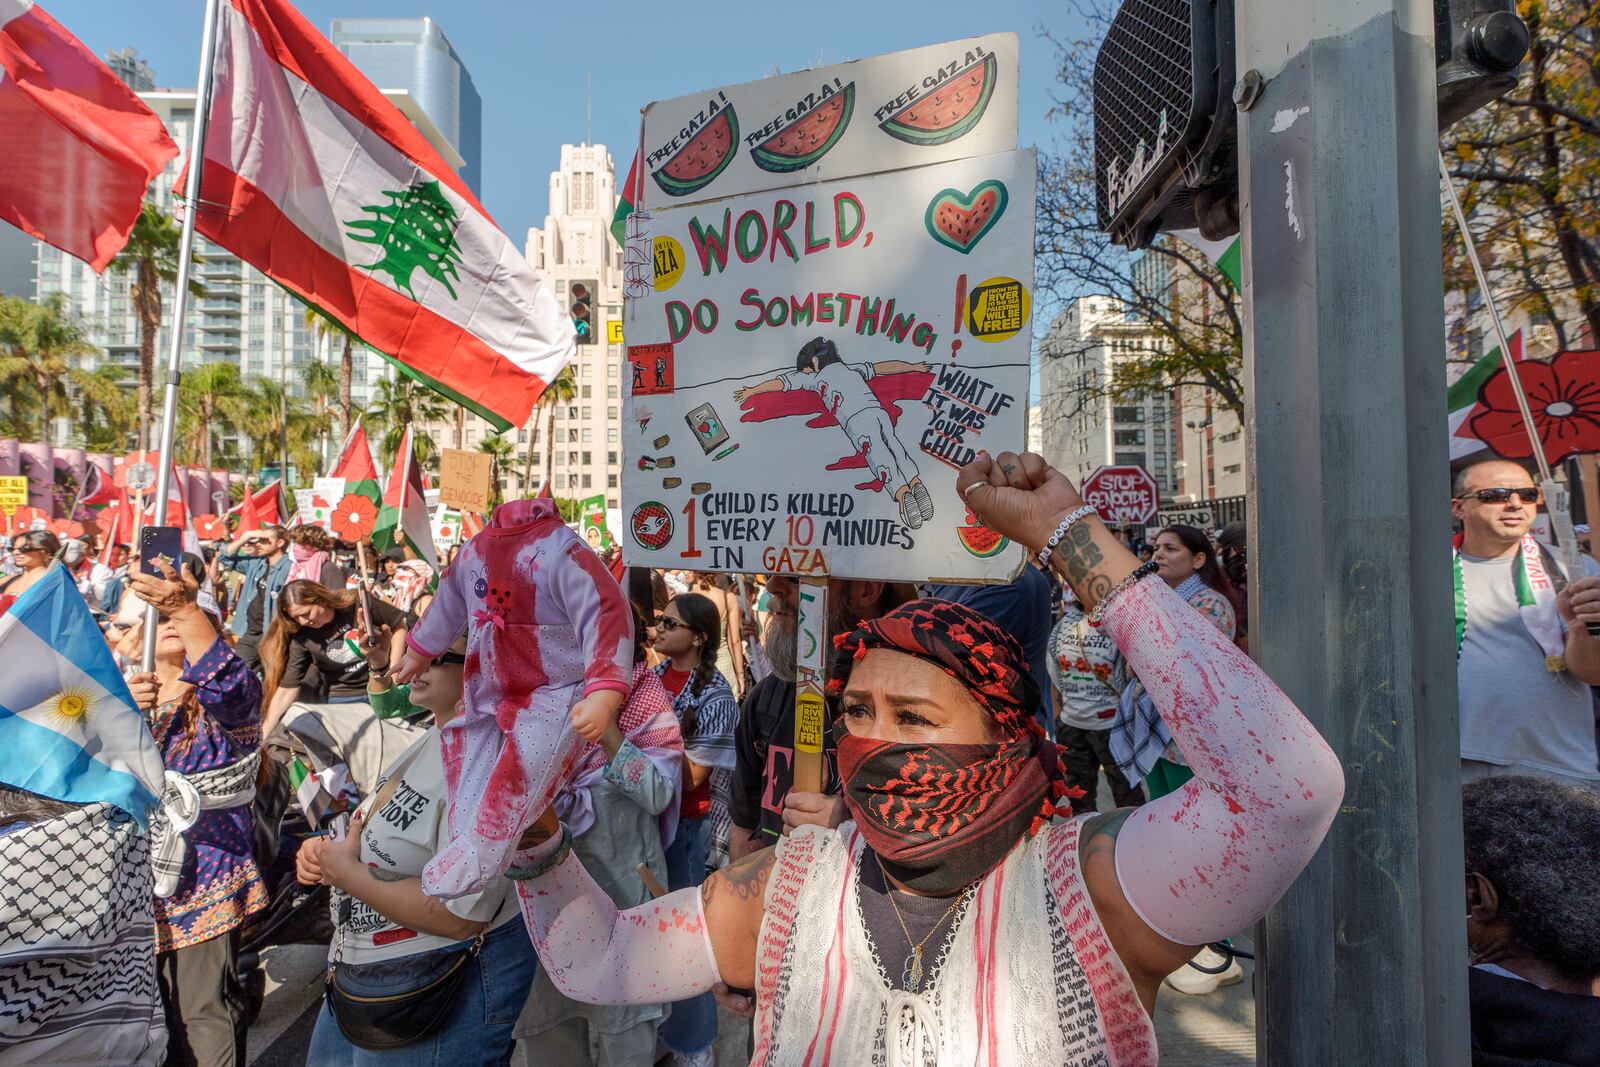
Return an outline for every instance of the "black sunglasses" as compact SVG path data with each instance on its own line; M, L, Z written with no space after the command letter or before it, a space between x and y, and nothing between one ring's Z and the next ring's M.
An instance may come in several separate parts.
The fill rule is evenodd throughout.
M1463 494L1456 499L1474 498L1480 502L1488 504L1502 504L1508 502L1514 494L1522 504L1537 504L1541 495L1541 489L1537 487L1496 487L1481 489Z
M663 615L657 618L654 623L654 627L659 631L664 632L669 632L674 629L688 625L677 619Z
M450 652L447 651L436 657L431 662L433 666L437 666L450 664L459 665L464 665L466 657L464 653Z

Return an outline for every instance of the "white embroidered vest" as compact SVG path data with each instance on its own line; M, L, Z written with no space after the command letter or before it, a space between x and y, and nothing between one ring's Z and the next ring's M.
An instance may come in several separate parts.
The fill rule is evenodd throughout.
M958 924L927 988L915 995L891 988L878 968L860 916L857 867L865 843L851 822L830 831L806 826L782 840L770 880L756 959L758 1006L754 1067L1143 1067L1157 1063L1155 1033L1126 970L1112 950L1078 869L1078 844L1085 817L1057 824L1018 845L983 882Z

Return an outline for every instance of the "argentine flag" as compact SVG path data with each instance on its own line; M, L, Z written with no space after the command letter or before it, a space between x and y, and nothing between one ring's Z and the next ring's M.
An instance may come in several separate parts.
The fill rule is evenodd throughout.
M164 785L164 764L154 741L83 598L62 565L55 563L41 580L23 593L0 620L0 782L43 796L72 803L107 802L132 814L142 825L159 801Z

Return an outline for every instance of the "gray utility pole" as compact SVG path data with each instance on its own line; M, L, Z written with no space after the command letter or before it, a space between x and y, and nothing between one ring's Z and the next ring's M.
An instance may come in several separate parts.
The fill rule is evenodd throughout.
M1317 857L1263 922L1260 940L1258 1056L1270 1065L1459 1065L1469 1063L1458 733L1449 548L1440 214L1432 7L1428 0L1238 0L1236 26L1247 341L1245 363L1250 455L1251 638L1259 662L1316 724L1343 761L1347 782L1343 809Z

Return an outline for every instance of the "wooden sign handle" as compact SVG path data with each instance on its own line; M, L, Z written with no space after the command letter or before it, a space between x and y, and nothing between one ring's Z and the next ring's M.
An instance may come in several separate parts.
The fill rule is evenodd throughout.
M795 732L793 754L793 790L820 793L825 787L823 740L827 726L824 694L827 603L827 581L800 580L799 585L799 602L797 643Z

